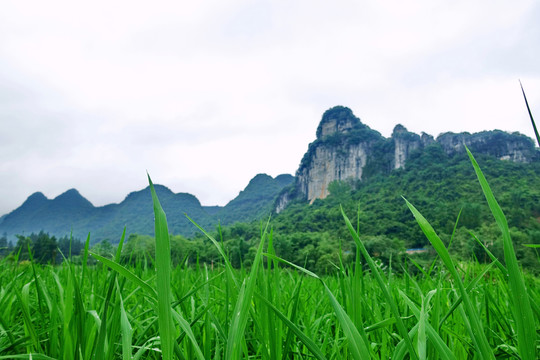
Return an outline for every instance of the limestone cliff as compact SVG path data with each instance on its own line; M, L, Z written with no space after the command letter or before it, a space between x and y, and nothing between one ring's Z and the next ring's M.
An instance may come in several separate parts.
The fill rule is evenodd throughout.
M511 134L501 131L487 131L475 134L463 133L458 134L450 133L441 134L436 140L425 132L420 135L410 132L402 125L396 125L390 138L386 138L360 121L348 107L336 106L326 111L323 115L316 132L316 140L310 144L296 173L295 183L283 190L275 204L276 213L282 211L290 201L297 199L312 202L317 199L322 199L329 195L328 186L333 181L349 181L354 183L377 173L387 174L393 170L406 167L407 159L416 151L422 151L426 146L436 143L442 147L449 156L465 151L464 144L474 153L491 155L503 160L522 162L529 162L539 158L533 142L529 137L516 133Z
M465 151L463 146L467 146L473 153L481 153L496 157L502 160L508 160L516 162L528 163L535 159L537 155L532 139L518 133L509 133L498 130L492 131L485 131L473 134L465 133L452 133L450 132L442 134L437 137L437 141L443 148L448 155L453 155L457 153Z
M411 152L420 148L424 146L421 137L418 135L407 131L407 130L403 125L398 124L394 129L392 134L392 138L394 145L394 169L405 167L405 163Z
M328 184L335 180L361 179L369 158L373 151L373 147L382 142L384 138L377 132L372 130L361 122L348 108L337 106L325 112L317 130L317 138L309 147L296 174L296 186L300 194L309 201L319 198L325 198L328 194Z

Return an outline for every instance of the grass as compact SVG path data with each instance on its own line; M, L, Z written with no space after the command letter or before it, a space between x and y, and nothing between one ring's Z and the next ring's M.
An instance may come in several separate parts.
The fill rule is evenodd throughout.
M337 274L330 276L320 276L280 258L273 249L275 237L268 223L261 227L261 235L254 262L249 269L234 269L219 241L201 229L221 254L221 262L210 269L205 265L171 267L167 220L149 178L154 207L156 238L156 269L140 264L128 267L119 262L124 236L121 240L115 258L110 259L89 252L87 245L82 258L94 257L99 263L94 266L76 266L67 260L60 266L42 266L34 263L0 262L0 359L334 359L491 359L496 358L537 359L539 347L539 279L525 275L518 266L504 215L497 203L479 166L470 153L472 164L504 241L504 259L497 259L488 251L492 264L456 263L426 218L409 201L405 203L441 259L415 275L405 271L399 275L390 268L384 268L369 255L360 239L361 228L354 226L343 211L344 222L357 248L356 262L350 266L335 264Z

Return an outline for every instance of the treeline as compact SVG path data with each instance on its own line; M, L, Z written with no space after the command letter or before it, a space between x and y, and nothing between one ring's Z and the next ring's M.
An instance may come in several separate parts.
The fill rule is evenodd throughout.
M278 256L321 274L334 272L341 262L345 265L352 264L357 256L354 244L346 230L342 219L337 218L342 215L337 212L335 220L342 222L342 231L337 232L327 231L297 232L282 234L275 230L278 225L282 225L278 219L273 219L270 230L273 248ZM70 257L73 263L81 263L85 244L81 240L65 237L58 239L43 232L25 237L20 235L15 246L11 246L4 237L0 238L0 255L19 262L33 259L36 263L47 264L60 264L64 258ZM429 245L412 251L402 239L385 235L360 235L362 240L371 256L383 266L392 266L395 271L400 272L406 265L410 273L419 272L418 266L425 266L437 257ZM463 226L458 227L451 242L448 234L440 233L442 239L449 245L450 251L457 259L490 262L489 257L477 240L481 242L499 259L504 262L502 242L498 228L494 225L484 225L475 232ZM251 266L265 223L261 222L248 224L240 223L211 231L212 236L221 243L232 265L237 268ZM222 258L213 244L207 237L201 234L190 239L177 235L170 235L172 265L212 265L221 262ZM135 266L139 265L154 266L155 252L155 242L153 236L132 234L125 240L121 255L121 263ZM539 273L538 263L539 259L537 249L527 247L523 244L540 244L540 231L532 232L534 237L513 227L511 234L517 257L524 268L535 274ZM117 247L107 239L91 247L90 251L109 258L114 258ZM89 263L96 262L90 257Z
M66 236L58 238L42 231L38 233L32 233L28 236L22 235L16 235L17 240L15 244L9 242L5 233L0 239L0 256L7 257L9 261L26 261L33 260L38 263L43 264L60 264L64 257L68 257L72 254L79 255L82 251L85 245L79 240Z

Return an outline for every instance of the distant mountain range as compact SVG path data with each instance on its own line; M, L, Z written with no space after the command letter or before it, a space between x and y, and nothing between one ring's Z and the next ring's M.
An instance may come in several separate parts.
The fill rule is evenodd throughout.
M349 108L338 106L325 111L316 132L316 139L309 146L294 177L290 175L280 175L275 178L262 174L255 176L238 196L223 207L215 206L202 206L195 196L185 193L174 193L164 186L156 185L156 191L168 218L169 232L190 237L199 230L186 218L186 214L204 228L214 229L217 224L228 225L238 222L249 222L266 217L272 213L280 213L293 203L312 203L330 196L335 181L344 181L354 190L351 194L360 196L361 186L370 179L379 178L381 186L395 188L397 184L387 184L388 179L396 181L392 176L400 172L407 172L411 182L417 182L417 192L424 188L442 185L444 181L440 176L444 169L443 164L449 167L457 159L468 161L465 154L465 145L476 155L496 160L499 174L506 173L508 169L536 171L540 160L540 153L531 139L519 133L509 133L498 130L475 133L443 133L436 138L424 133L420 135L408 131L401 125L396 126L391 137L386 138L360 121ZM72 188L51 201L41 193L34 193L16 210L0 218L0 235L5 234L12 240L16 234L28 234L42 230L56 236L70 235L71 230L76 238L85 239L90 231L92 244L107 238L114 243L118 241L125 225L128 233L154 235L153 210L150 192L148 188L129 194L121 203L95 207L76 190ZM420 177L427 171L431 177L439 178L438 183L430 185ZM409 165L416 167L419 158L428 159L411 175ZM534 182L537 177L529 174L520 180ZM529 184L524 189L535 188ZM539 213L533 209L531 214Z
M53 199L48 199L40 192L33 193L20 207L0 218L0 234L6 234L10 240L14 240L16 234L28 235L33 232L44 231L56 236L69 236L72 231L74 237L85 240L89 232L92 244L108 238L110 242L118 242L125 226L128 234L133 233L153 235L154 230L152 201L150 192L148 187L142 190L130 193L121 203L95 207L75 189L71 189ZM237 222L248 222L269 215L276 197L282 189L293 182L293 175L284 174L273 178L265 174L257 174L240 194L225 206L203 206L195 196L187 193L174 193L165 186L155 185L156 191L168 218L169 232L190 237L199 230L186 218L185 213L200 225L207 228L213 228L219 223L227 225Z

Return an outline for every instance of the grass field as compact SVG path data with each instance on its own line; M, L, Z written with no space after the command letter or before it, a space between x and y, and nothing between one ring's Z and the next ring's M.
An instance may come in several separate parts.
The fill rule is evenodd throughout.
M250 269L233 269L219 241L206 234L221 253L222 261L217 264L194 264L172 268L166 217L153 190L156 233L156 269L141 263L134 267L126 267L118 263L124 239L119 244L116 259L108 259L85 250L83 265L74 265L68 259L60 266L40 266L31 261L22 263L4 261L0 263L0 359L345 359L492 359L496 358L539 359L540 279L523 274L517 263L506 220L476 162L470 155L486 198L502 234L504 243L504 259L495 259L488 265L455 262L427 220L405 199L406 204L440 257L429 268L422 268L418 275L411 275L402 264L393 264L401 270L383 267L371 258L359 238L359 229L344 215L344 222L357 246L356 264L346 267L336 263L337 275L320 277L296 264L290 264L276 256L272 246L274 235L269 227L261 230L261 241ZM88 256L94 256L99 262L96 266L85 266Z

